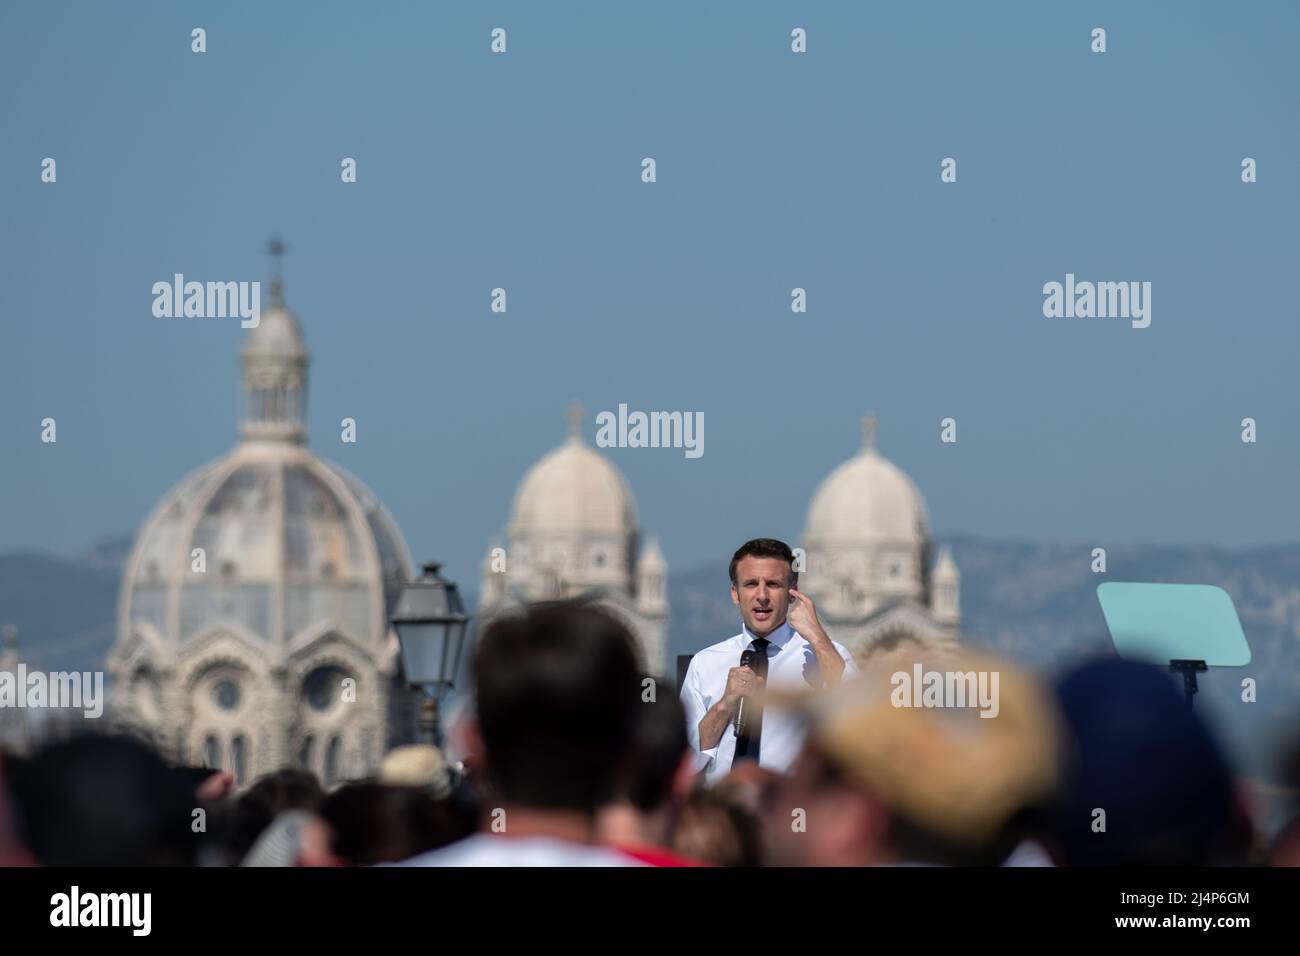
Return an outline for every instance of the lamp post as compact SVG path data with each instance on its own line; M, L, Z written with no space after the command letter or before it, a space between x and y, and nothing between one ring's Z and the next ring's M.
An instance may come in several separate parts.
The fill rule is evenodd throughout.
M449 581L439 574L440 562L430 562L423 565L423 573L420 578L405 585L400 594L391 620L398 637L406 680L409 685L422 689L424 696L421 704L420 727L424 742L437 745L439 736L439 702L444 693L454 685L469 619L455 582Z

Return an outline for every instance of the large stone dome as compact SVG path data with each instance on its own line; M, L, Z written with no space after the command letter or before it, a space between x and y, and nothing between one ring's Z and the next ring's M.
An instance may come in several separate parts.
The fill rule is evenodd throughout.
M581 433L582 410L576 406L569 410L569 440L537 461L526 473L516 491L507 528L507 548L492 544L485 561L479 609L480 628L499 612L524 602L579 597L596 599L626 622L639 641L643 666L653 674L666 674L664 654L667 613L666 585L667 563L653 538L642 546L634 495L620 470L583 441Z
M928 537L928 518L925 503L917 487L904 472L877 452L874 446L867 445L856 455L833 470L820 484L809 507L806 536L826 544L860 545L889 543L920 542Z
M871 632L864 622L880 612L906 602L931 614L930 576L931 546L928 515L924 499L908 475L878 452L874 442L875 420L869 417L863 420L864 442L857 454L834 469L817 488L809 507L802 542L807 563L800 584L847 637L855 633L864 640Z
M249 441L221 459L191 474L165 495L141 529L127 567L121 603L122 628L147 627L156 640L184 643L218 627L237 627L248 637L282 646L326 622L359 643L378 642L386 632L385 612L412 568L406 544L385 509L360 481L295 444Z
M585 443L571 423L571 434L566 442L546 455L530 468L520 483L514 499L508 531L512 534L588 533L618 535L635 534L637 527L637 515L634 497L624 477L618 468Z

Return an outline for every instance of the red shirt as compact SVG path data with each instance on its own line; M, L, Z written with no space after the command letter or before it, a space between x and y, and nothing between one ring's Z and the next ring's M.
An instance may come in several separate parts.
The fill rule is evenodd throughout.
M613 849L649 865L656 867L702 867L711 865L675 853L662 848L650 846L637 846L615 845Z

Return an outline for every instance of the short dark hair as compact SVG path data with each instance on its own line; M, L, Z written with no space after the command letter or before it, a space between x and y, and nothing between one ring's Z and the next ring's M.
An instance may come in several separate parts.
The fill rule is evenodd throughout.
M797 584L798 573L793 568L795 558L792 549L781 540L769 538L756 538L746 542L734 553L729 566L729 576L733 586L737 585L737 566L740 560L747 556L783 559L791 564L791 585Z
M280 813L292 810L318 811L326 795L315 775L303 769L287 767L262 775L241 795L234 801L230 811L226 841L226 847L236 860L243 858Z
M19 817L19 837L41 866L82 867L195 866L199 843L191 825L191 810L196 804L193 790L144 742L125 735L86 735L50 743L18 767L6 758L6 768Z
M637 709L637 722L632 757L626 769L621 794L638 810L646 814L658 809L669 799L676 774L689 747L684 706L675 694L665 693L643 701Z
M634 639L627 627L610 611L578 600L539 603L493 621L483 636L475 658L476 712L485 751L485 775L498 796L507 802L535 808L591 811L608 801L635 733L641 688Z
M447 845L471 834L475 828L472 816L462 815L450 801L436 798L420 787L387 785L372 781L358 781L343 785L328 796L320 808L320 816L330 827L332 852L351 865L367 865L404 860Z

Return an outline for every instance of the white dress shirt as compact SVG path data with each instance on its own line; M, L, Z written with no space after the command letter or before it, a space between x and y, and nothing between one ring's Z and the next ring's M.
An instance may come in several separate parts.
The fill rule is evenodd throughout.
M733 723L727 726L718 745L705 751L700 748L699 721L724 694L729 670L739 664L742 652L751 647L755 636L743 625L741 633L694 654L680 692L686 715L689 740L697 758L697 770L704 770L706 784L711 785L730 772L737 743ZM824 686L824 681L811 644L786 622L769 635L767 687L771 689L795 690ZM780 772L787 772L803 744L805 729L797 715L770 705L764 708L759 765ZM845 663L843 679L859 673L849 651L837 642L831 642Z
M539 836L517 836L477 833L443 848L425 853L399 863L389 865L405 867L636 867L644 865L641 861L608 847L580 844L558 838Z

